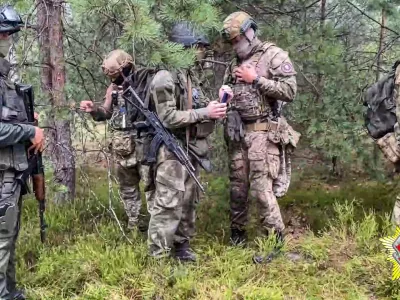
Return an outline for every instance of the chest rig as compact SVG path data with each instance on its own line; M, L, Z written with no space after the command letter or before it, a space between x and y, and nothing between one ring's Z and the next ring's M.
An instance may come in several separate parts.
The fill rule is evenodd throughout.
M144 117L130 101L126 101L122 95L124 92L124 88L120 85L117 91L112 92L113 114L111 121L111 126L114 130L121 131L128 131L137 129L137 124L144 122ZM155 109L151 105L150 100L149 87L152 80L158 69L144 68L136 71L129 76L125 81L124 87L130 85L144 102L145 107L151 110ZM131 97L130 92L126 92L125 96L129 98Z
M238 82L234 74L231 73L228 79L228 84L232 84L234 96L231 101L230 106L237 110L241 118L244 122L249 121L249 122L264 119L272 118L273 114L273 111L269 103L252 84L250 84L243 82ZM269 43L265 43L248 59L239 64L236 58L231 66L232 73L234 68L244 64L250 64L254 66L258 75L268 78L269 76L267 67L260 65L262 57L267 50L275 44Z
M25 108L24 100L21 94L17 92L15 86L3 79L0 79L0 112L1 122L14 124L23 123L28 123L28 120ZM0 171L8 170L23 171L28 168L28 164L26 150L26 145L21 143L2 148L0 148Z

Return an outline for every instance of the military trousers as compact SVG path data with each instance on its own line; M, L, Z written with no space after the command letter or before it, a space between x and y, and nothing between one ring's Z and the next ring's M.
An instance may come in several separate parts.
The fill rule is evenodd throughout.
M0 177L1 181L0 192L0 299L7 299L10 293L14 291L16 287L16 262L15 251L16 241L18 236L20 223L21 199L21 187L15 178L15 173L10 171L0 171Z
M153 208L151 214L148 232L148 242L150 255L154 257L161 257L168 256L174 244L188 241L194 236L195 230L195 207L199 198L199 189L195 182L188 174L185 168L176 159L174 155L166 149L164 145L159 148L155 170L155 181L156 189ZM199 167L197 163L193 162L197 175Z
M142 201L139 183L142 181L144 185L144 191L147 205L147 209L150 213L152 206L155 191L155 187L151 169L151 167L142 164L141 162L143 158L143 141L140 139L134 139L132 133L129 132L123 133L118 132L114 134L112 145L115 162L115 171L119 186L119 191L128 219L128 228L133 228L137 226L139 221L139 217Z
M278 176L280 165L279 149L277 145L269 141L268 136L268 132L262 131L251 131L246 133L239 142L228 140L228 147L230 166L230 210L231 228L244 229L248 222L249 198L249 191L251 196L257 200L261 226L267 231L274 228L277 232L285 229L277 199L273 191L273 182Z
M399 194L396 198L396 199L393 210L391 220L393 224L400 227L400 196Z

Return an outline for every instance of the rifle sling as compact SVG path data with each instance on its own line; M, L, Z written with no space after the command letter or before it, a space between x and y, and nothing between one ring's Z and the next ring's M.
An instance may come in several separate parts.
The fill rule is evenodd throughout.
M190 111L192 108L193 103L192 92L192 84L190 74L190 72L188 72L187 75L187 93L188 97L187 102L187 106L186 110ZM186 129L186 144L187 152L189 148L190 130L191 126L187 126Z

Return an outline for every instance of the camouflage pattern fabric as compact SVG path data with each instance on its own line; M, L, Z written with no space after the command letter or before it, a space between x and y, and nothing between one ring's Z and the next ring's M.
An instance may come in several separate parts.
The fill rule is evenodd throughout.
M20 214L20 209L21 201L20 203L21 186L16 182L15 173L11 171L2 171L0 174L1 185L0 190L0 268L0 297L4 296L15 289L16 284L15 251L16 242L19 230Z
M116 175L119 185L120 196L123 202L126 213L128 217L128 228L132 229L138 225L141 205L141 196L139 184L140 180L142 180L144 187L144 191L147 204L147 208L149 212L151 211L155 189L151 168L140 163L143 157L143 140L136 138L135 133L129 132L113 131L112 147L115 159Z
M119 75L123 68L125 67L129 64L134 64L133 57L124 51L120 49L116 49L116 50L111 51L104 60L102 66L103 73L108 76L111 77L118 75Z
M157 158L157 164L155 180L156 184L156 191L154 204L149 225L149 247L150 255L156 257L163 257L169 255L174 243L182 243L189 240L194 236L195 230L195 206L198 201L199 193L197 185L194 181L188 174L185 168L176 160L175 156L162 146L159 151ZM193 161L195 167L198 171L198 165Z
M400 226L400 195L398 195L395 202L392 214L392 216L391 220L394 225L399 226Z
M294 99L297 89L295 71L287 53L271 43L262 43L258 41L254 48L252 56L241 63L235 58L228 67L224 77L224 84L231 86L234 92L234 96L230 103L229 109L234 109L238 111L246 129L243 137L238 141L232 141L226 137L230 162L230 185L231 227L243 230L248 221L248 192L256 198L259 208L262 227L267 230L274 229L280 231L284 230L284 225L276 198L284 195L288 189L291 175L290 154L297 145L300 134L293 130L283 117L278 118L276 128L262 131L254 130L249 130L246 124L269 122L276 120L270 103L276 103L281 106L285 102L289 102ZM234 74L234 69L242 64L250 64L254 66L260 79L256 86L237 81ZM230 124L226 124L226 131Z
M255 22L250 15L242 11L238 11L240 12L235 12L231 14L224 20L222 33L225 39L230 40L231 40L238 36L242 34L247 30L251 23L255 24Z
M394 100L395 100L396 108L396 115L397 121L400 120L400 65L396 68L395 75ZM392 162L396 161L396 164L400 157L399 154L398 156L400 147L399 148L400 142L400 129L399 122L397 122L394 127L394 135L397 141L397 146L394 151L391 152L395 154L394 156L393 154L393 159L391 160ZM398 195L395 202L392 214L392 221L395 225L400 226L400 195ZM394 148L393 146L392 149Z
M199 199L199 191L197 186L180 163L176 160L174 155L170 153L162 146L159 150L155 172L155 180L156 190L153 208L149 225L148 238L150 256L161 257L169 255L174 243L182 243L190 240L195 233L195 205ZM150 87L151 100L154 104L158 115L163 124L173 132L185 145L185 128L203 122L209 121L206 106L209 100L204 95L199 88L192 72L187 70L181 70L177 72L162 70L155 75ZM198 156L205 157L208 152L208 143L206 137L200 138L189 139L189 145ZM197 91L196 100L199 107L187 111L187 94L185 88L188 77ZM198 173L198 164L194 165Z
M9 50L9 52L6 58L10 63L11 67L8 77L9 81L13 83L19 83L20 81L20 77L18 73L18 68L17 70L18 63L16 55L16 51L15 46L16 45L12 44Z
M259 207L260 219L261 224L266 230L274 228L281 231L285 228L281 215L278 203L273 191L273 180L278 178L280 163L279 151L278 146L269 141L267 132L260 131L256 132L246 132L244 138L239 142L232 142L228 143L229 147L230 173L230 181L231 187L230 191L231 205L231 228L243 229L248 221L248 213L249 205L248 194L250 189L251 196L255 198Z

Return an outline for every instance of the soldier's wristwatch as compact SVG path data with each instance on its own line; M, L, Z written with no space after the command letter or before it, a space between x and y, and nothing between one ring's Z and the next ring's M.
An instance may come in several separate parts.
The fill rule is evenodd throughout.
M260 80L260 76L258 74L257 77L253 80L252 84L254 88L255 87L259 81Z

